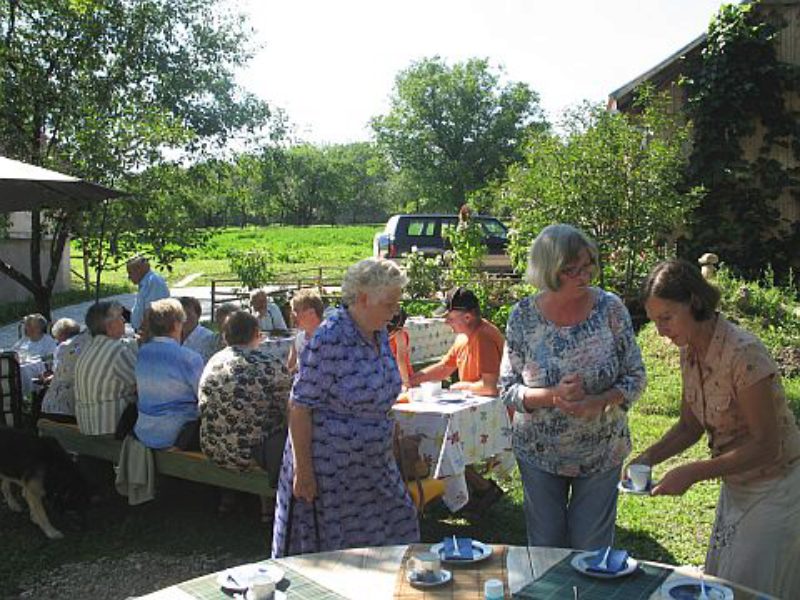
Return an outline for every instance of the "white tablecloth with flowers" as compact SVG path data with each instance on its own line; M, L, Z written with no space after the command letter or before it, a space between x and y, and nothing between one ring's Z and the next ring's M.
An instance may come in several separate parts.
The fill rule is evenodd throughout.
M443 319L418 317L408 317L404 327L408 331L411 350L411 362L415 364L437 359L446 353L455 340L455 335L450 326L445 323Z
M394 405L393 410L402 436L419 436L421 453L430 466L432 477L446 480L446 490L443 500L451 511L457 511L467 503L469 496L464 474L465 466L499 456L504 457L506 465L510 457L511 433L508 413L502 402L496 397L465 396L462 402L421 401ZM452 397L453 393L449 392L445 397Z

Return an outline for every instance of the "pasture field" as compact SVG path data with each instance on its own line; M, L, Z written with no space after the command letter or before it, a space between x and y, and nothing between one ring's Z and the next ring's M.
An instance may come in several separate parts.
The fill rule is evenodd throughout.
M193 286L209 285L212 279L233 278L228 259L228 251L266 250L273 256L276 269L279 273L294 273L320 266L345 267L371 255L373 234L382 229L383 224L365 225L295 227L291 226L275 226L219 229L213 232L203 247L194 251L188 260L175 262L168 272L155 266L171 286L191 274L202 273L201 277L191 282ZM124 266L120 265L116 270L103 271L103 283L113 285L129 285ZM80 260L73 257L73 270L81 272ZM76 277L73 285L81 285Z

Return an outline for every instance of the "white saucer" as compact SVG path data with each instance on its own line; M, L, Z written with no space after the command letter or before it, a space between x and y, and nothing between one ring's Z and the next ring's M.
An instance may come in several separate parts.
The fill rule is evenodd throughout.
M700 579L689 577L678 577L664 582L661 587L661 594L663 598L671 600L693 600L699 597L700 591ZM709 600L734 600L734 593L730 588L719 583L710 581L704 581L707 596Z
M625 568L615 573L608 573L589 570L587 566L586 561L597 556L597 551L589 551L576 554L571 561L571 565L574 569L587 576L603 579L613 579L623 577L635 572L638 567L638 561L629 556Z
M219 586L224 589L235 592L243 593L247 591L251 582L255 577L259 577L265 575L269 576L276 584L284 578L285 571L276 565L268 564L253 563L239 566L224 570L217 575L216 581ZM233 581L229 577L229 572L233 576Z
M491 546L472 539L473 559L444 559L444 543L438 543L431 546L430 551L437 554L443 563L450 564L469 564L479 562L489 558L492 554L493 551Z
M287 596L286 592L281 591L276 589L272 598L272 600L286 600ZM249 589L244 595L244 600L254 600L255 597Z
M643 490L635 490L632 486L631 479L623 479L618 484L618 490L624 493L634 495L645 495L649 496L656 484L651 481L647 487Z
M407 580L412 586L422 588L428 588L440 586L446 584L452 580L452 572L445 569L441 569L439 578L437 581L427 582L420 581L414 578L412 571L407 571Z

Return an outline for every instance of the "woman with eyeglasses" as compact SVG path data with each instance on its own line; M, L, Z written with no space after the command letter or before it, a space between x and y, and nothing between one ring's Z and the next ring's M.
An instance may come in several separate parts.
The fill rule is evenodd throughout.
M513 446L522 479L527 536L529 545L591 549L612 545L621 468L632 447L626 413L642 393L646 383L645 371L628 311L618 296L590 285L597 268L598 252L596 245L581 231L564 223L545 227L531 245L528 258L528 279L540 292L520 301L510 312L500 376L501 398L515 410L513 422Z

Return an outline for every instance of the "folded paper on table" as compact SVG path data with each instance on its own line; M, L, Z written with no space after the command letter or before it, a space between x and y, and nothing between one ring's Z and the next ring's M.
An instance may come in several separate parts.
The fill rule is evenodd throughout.
M608 552L608 556L605 563L605 566L601 565L605 556L607 548L601 548L591 557L586 559L584 563L587 571L603 573L618 573L627 567L628 554L626 550L620 549L612 549Z
M455 538L458 545L456 550L453 536L443 538L443 553L442 557L446 560L473 560L474 555L472 539L463 537Z

